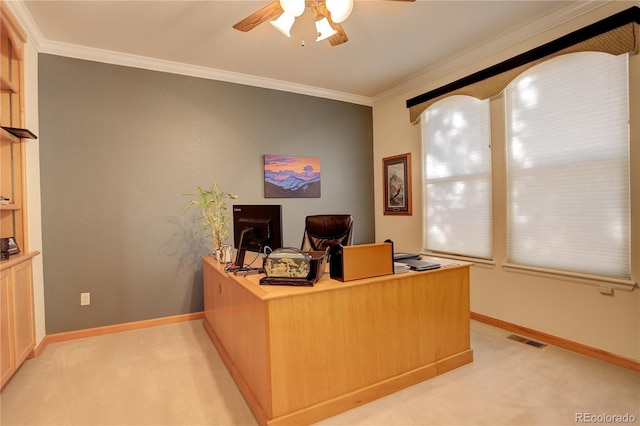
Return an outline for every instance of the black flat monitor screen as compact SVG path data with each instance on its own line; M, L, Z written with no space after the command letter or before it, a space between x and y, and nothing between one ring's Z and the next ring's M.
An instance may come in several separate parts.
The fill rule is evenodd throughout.
M239 250L244 249L258 252L263 251L266 246L271 249L282 248L282 224L281 205L233 205L233 221L234 243L235 248Z

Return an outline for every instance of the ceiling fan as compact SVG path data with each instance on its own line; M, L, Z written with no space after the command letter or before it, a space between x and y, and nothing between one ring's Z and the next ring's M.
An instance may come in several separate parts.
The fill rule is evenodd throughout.
M277 19L269 21L273 26L286 36L290 38L290 30L298 16L302 15L307 7L311 9L315 19L317 34L316 42L327 39L332 46L339 45L348 41L348 37L340 24L349 16L353 8L354 0L275 0L233 25L236 30L247 32L266 21L280 14ZM386 0L390 1L398 1L412 2L416 0Z

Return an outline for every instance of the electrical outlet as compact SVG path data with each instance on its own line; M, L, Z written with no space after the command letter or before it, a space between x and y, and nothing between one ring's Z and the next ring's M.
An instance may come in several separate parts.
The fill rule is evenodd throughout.
M80 305L83 306L90 305L90 293L88 292L84 293L81 293L80 298Z

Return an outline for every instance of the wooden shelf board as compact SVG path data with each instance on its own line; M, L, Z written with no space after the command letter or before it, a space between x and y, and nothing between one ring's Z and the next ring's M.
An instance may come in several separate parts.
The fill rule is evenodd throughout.
M12 210L14 211L21 210L22 207L20 205L11 203L9 204L0 204L0 210Z

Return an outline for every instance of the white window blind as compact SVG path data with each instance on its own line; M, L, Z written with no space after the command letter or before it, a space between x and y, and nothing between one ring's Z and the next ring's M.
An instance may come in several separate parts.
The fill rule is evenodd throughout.
M436 103L423 112L422 125L424 199L423 220L423 229L424 246L426 250L488 259L492 257L491 162L489 100L480 100L467 96L452 96Z
M565 55L545 62L529 70L513 81L505 91L507 130L508 186L508 250L509 262L537 267L614 277L630 277L630 201L628 103L628 59L626 54L617 56L594 52Z

